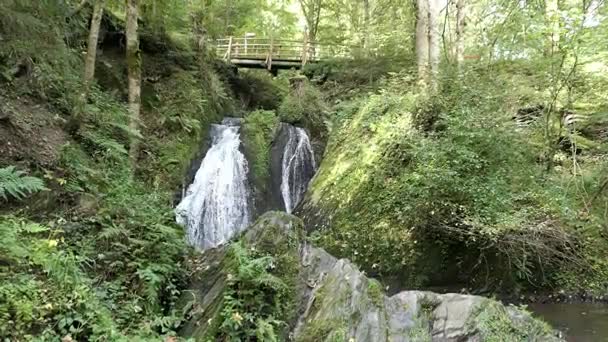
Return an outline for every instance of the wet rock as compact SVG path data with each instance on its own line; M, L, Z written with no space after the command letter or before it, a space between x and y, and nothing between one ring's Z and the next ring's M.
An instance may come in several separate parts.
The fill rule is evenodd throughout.
M289 125L281 122L271 148L270 167L270 176L271 182L270 186L271 192L271 198L272 206L278 210L285 210L285 205L283 201L281 192L282 172L282 167L284 147L288 144L289 136Z
M180 332L182 336L192 337L196 340L204 340L213 334L218 324L224 296L224 292L227 288L227 277L226 266L227 246L222 246L218 248L206 250L189 260L190 268L193 272L190 278L190 285L188 290L184 291L179 305L187 314L187 319ZM301 220L296 217L280 212L268 212L259 218L243 235L242 240L248 248L255 248L266 253L275 253L284 252L286 248L297 252L297 247L302 235L303 230Z
M297 252L299 256L296 318L290 323L292 340L303 342L332 341L389 341L393 342L424 341L452 342L497 340L504 341L561 341L547 325L534 319L527 313L515 307L507 307L496 301L478 296L459 294L439 294L422 291L404 291L389 297L385 294L380 283L367 277L348 260L335 258L324 250L308 244L302 236L302 221L285 213L272 212L264 214L247 232L243 237L245 244L267 252L275 250ZM218 315L221 309L221 301L226 278L222 271L222 259L226 253L223 249L204 252L200 266L203 271L195 278L200 280L193 282L193 293L198 293L192 316L182 331L184 336L200 338L208 332L210 324ZM300 241L299 245L294 245L294 241Z

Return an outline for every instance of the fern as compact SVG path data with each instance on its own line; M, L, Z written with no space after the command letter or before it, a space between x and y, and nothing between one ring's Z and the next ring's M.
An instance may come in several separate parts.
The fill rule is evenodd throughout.
M46 190L43 180L36 177L26 176L24 172L19 170L16 170L14 166L9 166L4 168L0 168L0 197L7 201L9 195L19 200L24 198L28 195L39 191Z

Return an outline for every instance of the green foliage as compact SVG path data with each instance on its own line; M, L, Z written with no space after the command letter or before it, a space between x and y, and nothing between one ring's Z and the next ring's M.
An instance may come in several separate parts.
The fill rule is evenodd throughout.
M508 309L496 302L489 300L481 304L474 315L472 315L467 323L470 327L474 327L478 330L482 340L490 342L509 341L540 341L552 335L551 328L545 323L536 319L532 318L531 314L525 311L525 309L521 308L522 312L517 315L523 315L517 319L515 325L509 315Z
M190 10L204 26L210 36L214 38L223 38L230 35L237 36L241 36L248 32L253 32L257 33L261 36L269 36L272 34L288 38L296 31L296 16L292 12L288 10L288 4L281 1L251 0L221 1L202 0L193 5Z
M321 137L326 135L326 124L327 106L324 101L322 96L318 89L311 85L305 77L296 77L289 81L293 82L291 91L284 99L278 110L280 121L289 123L302 125L308 129L316 137Z
M226 85L219 77L214 70L202 64L197 72L181 70L173 71L171 75L162 79L147 90L146 110L144 114L145 128L143 134L148 138L143 141L143 147L147 152L140 166L141 171L146 179L152 183L161 186L174 189L182 185L183 175L191 158L200 151L200 142L205 141L211 124L219 122L225 113L231 113L234 107Z
M245 107L254 110L258 109L269 110L276 110L280 105L286 93L284 86L272 78L271 74L264 70L252 70L248 71L241 71L238 78L233 85L234 90L239 96L244 103Z
M84 33L85 22L81 16L66 19L64 15L72 10L68 1L59 3L48 1L23 1L7 0L0 3L0 34L3 38L3 43L0 49L0 80L16 87L21 92L35 96L48 101L66 113L70 113L77 107L78 99L82 85L81 76L84 64L80 56L73 50L77 44L77 38L80 33Z
M416 21L415 2L398 0L379 0L366 2L362 1L334 0L327 0L322 2L322 9L320 26L317 40L329 44L339 44L347 46L355 56L376 56L387 57L395 59L411 59L413 52L414 27Z
M596 236L601 213L590 221L573 221L571 213L581 209L582 203L558 180L546 176L537 161L543 149L530 138L540 133L519 130L512 121L511 94L498 95L505 79L492 75L485 80L475 73L476 80L484 82L474 87L471 82L448 79L444 80L442 93L429 101L414 92L399 92L410 85L411 77L399 75L388 80L384 90L360 103L358 113L345 105L340 108L324 162L313 182L309 201L333 218L321 240L332 252L348 257L371 272L412 275L403 280L416 287L460 276L481 286L502 282L502 286L517 284L557 284L559 275L586 262L582 248L577 249L583 238L573 227L584 225L586 233ZM415 127L416 123L429 121L420 130Z
M83 266L88 260L63 248L64 240L62 231L11 217L0 218L0 262L0 336L11 339L30 339L35 336L45 340L57 339L68 334L77 339L87 338L91 340L118 337L117 328L114 324L109 309L102 304L93 286L93 281L83 270Z
M379 306L379 307L383 305L384 297L385 295L381 285L380 282L374 279L370 279L368 283L367 292L367 293L371 299L374 304L374 305Z
M242 130L243 140L248 151L245 151L250 155L249 159L252 163L251 167L255 183L260 187L264 187L269 178L270 162L270 148L279 124L278 116L272 111L259 110L248 114L244 119L242 126Z
M343 58L341 59L325 59L315 63L308 64L303 68L302 73L308 77L314 83L320 84L324 97L329 101L343 101L365 93L374 89L387 75L411 68L414 64L412 60L399 56L399 58L394 58L386 56L377 56L373 57L359 57L352 59Z
M254 249L248 250L240 241L230 246L227 266L228 288L224 294L224 301L221 316L222 323L218 332L220 338L234 340L251 340L255 338L266 341L276 341L284 337L284 331L287 326L285 319L290 317L291 304L295 289L284 280L285 274L280 274L277 270L280 266L277 259L271 255L258 252Z
M17 199L23 199L29 194L44 190L46 189L42 180L36 177L26 176L24 172L16 169L14 166L9 166L4 168L0 168L0 197L7 201L9 195Z
M157 111L161 116L157 118L155 124L169 131L185 131L187 134L193 131L198 132L202 127L200 117L204 116L205 112L205 100L203 90L196 81L193 74L185 71L181 71L174 74L165 82L155 83L155 87L158 106Z

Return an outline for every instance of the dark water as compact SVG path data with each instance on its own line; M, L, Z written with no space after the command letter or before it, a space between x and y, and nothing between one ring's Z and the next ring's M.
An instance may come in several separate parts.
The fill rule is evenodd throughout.
M575 342L599 342L608 341L608 305L591 303L567 304L560 303L544 304L528 304L528 309L536 315L564 333L568 341Z

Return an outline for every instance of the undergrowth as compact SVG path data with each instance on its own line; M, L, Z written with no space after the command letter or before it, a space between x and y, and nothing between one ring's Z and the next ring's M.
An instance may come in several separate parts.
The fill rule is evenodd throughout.
M520 104L517 91L506 94L497 90L507 86L510 78L471 71L464 80L449 76L444 79L439 95L429 98L414 90L413 78L406 73L388 78L376 94L337 106L325 159L313 182L307 203L331 219L319 234L321 243L339 256L347 256L373 274L399 277L404 287L417 287L458 282L488 288L555 287L580 289L583 285L601 293L607 284L599 279L608 272L603 261L606 253L602 240L604 199L589 207L589 198L578 190L596 188L601 165L592 162L575 179L558 171L547 173L542 162L542 131L534 126L519 129L511 119ZM572 168L567 158L559 169ZM577 273L579 282L570 277Z
M0 337L12 340L66 340L111 341L158 340L175 335L183 317L175 304L186 281L187 268L181 263L189 251L183 236L183 229L175 224L172 210L174 194L181 183L189 161L200 146L211 123L220 121L224 109L233 108L231 95L221 78L203 63L179 67L154 62L170 57L151 58L144 50L142 130L133 131L128 128L128 114L123 95L126 84L109 84L102 88L94 84L89 90L86 101L82 101L83 46L88 23L85 12L66 17L73 9L68 2L36 1L9 1L0 3L0 33L3 43L0 49L0 84L13 96L22 96L35 103L48 103L50 111L64 122L70 139L51 168L41 170L35 163L31 166L33 175L44 174L45 182L26 177L11 168L2 168L0 202L6 196L18 197L48 187L48 199L53 203L42 212L25 205L14 210L14 215L0 218ZM134 134L144 142L137 170L130 170L127 153L128 144ZM164 53L191 55L189 51L178 50ZM121 63L111 67L121 71Z
M475 329L484 341L492 342L511 341L515 342L520 341L540 341L552 335L552 330L548 324L538 320L530 319L532 315L523 309L516 313L510 314L522 316L515 319L516 325L505 307L495 302L487 300L480 305L466 323L470 329Z
M280 121L304 127L308 129L314 137L318 137L322 139L326 139L327 129L326 125L327 119L327 106L324 101L323 97L318 89L309 83L307 79L303 77L297 77L290 80L292 83L290 92L284 99L277 111Z
M24 172L19 170L16 170L14 166L7 166L9 167L0 168L0 198L6 201L11 197L18 199L23 199L28 195L46 189L42 180L36 177L26 176Z
M247 340L256 339L262 341L278 341L284 334L287 324L284 320L288 315L290 301L293 296L293 291L275 270L278 262L273 256L249 250L240 243L235 243L230 246L227 265L228 279L228 285L224 295L223 307L220 318L222 322L218 332L221 339L238 340Z

